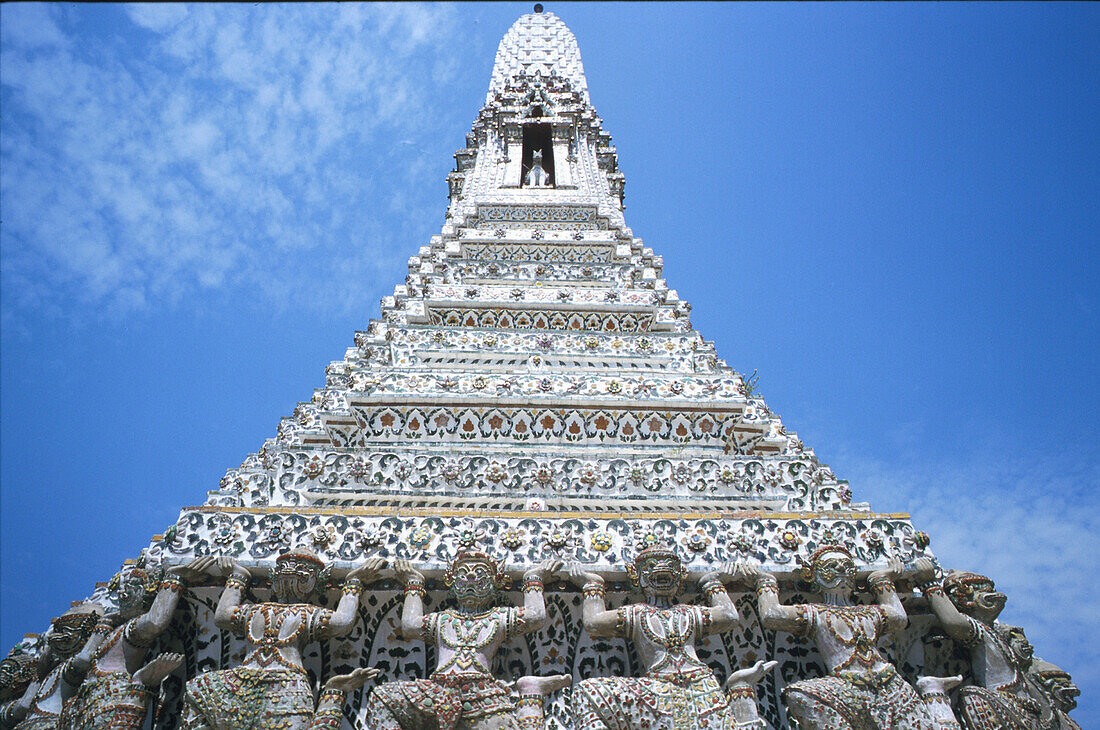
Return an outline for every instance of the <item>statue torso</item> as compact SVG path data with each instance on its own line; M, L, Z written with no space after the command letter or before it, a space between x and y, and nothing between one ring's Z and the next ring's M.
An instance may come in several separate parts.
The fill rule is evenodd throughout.
M241 667L258 669L277 668L303 671L301 652L302 646L321 637L331 618L333 611L309 604L297 604L264 603L239 606L234 610L232 621L234 631L247 637L249 644L253 647L242 663Z
M886 623L885 611L879 606L834 606L819 604L805 604L797 608L807 623L806 632L815 642L830 672L837 676L870 677L893 672L893 667L880 654L876 645Z
M710 673L710 669L698 659L694 646L695 641L703 634L711 619L709 609L681 604L665 608L644 604L635 604L619 608L620 633L633 639L636 647L647 668L647 676L658 677Z
M471 614L453 610L447 610L425 616L425 636L436 645L438 652L438 665L432 677L458 678L462 677L481 678L491 676L490 667L492 659L501 643L515 633L522 618L522 609L496 607L484 612Z

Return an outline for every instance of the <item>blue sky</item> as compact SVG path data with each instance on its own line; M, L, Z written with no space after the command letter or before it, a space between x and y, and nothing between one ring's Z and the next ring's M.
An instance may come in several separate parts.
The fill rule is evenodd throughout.
M1095 4L551 5L578 37L594 104L614 137L627 180L627 221L665 259L667 280L693 305L693 323L735 369L760 373L760 389L772 408L876 511L910 511L946 565L988 572L1011 597L1003 619L1024 626L1040 655L1068 669L1085 691L1076 719L1085 727L1100 722L1096 538L1100 517L1098 346L1100 191L1100 7ZM405 262L443 223L447 172L484 98L496 44L526 5L141 6L4 4L0 9L0 410L0 648L38 630L171 523L182 506L197 504L314 389L405 274Z

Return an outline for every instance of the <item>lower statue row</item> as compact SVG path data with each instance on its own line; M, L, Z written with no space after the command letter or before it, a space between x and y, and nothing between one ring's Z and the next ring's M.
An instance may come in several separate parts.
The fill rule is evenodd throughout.
M994 622L1006 600L986 577L953 571L941 580L931 560L858 575L852 555L841 545L822 545L803 563L803 576L823 598L822 603L786 605L780 601L776 577L742 563L702 576L698 584L706 605L676 603L687 572L673 549L655 542L640 550L627 570L646 601L607 610L603 576L551 560L523 575L524 606L498 606L507 579L488 554L471 550L458 554L443 576L457 607L425 614L425 578L406 561L369 560L347 574L335 610L312 603L328 575L323 561L307 550L281 555L270 573L274 602L245 603L251 573L231 559L206 557L170 569L155 588L146 572L135 567L118 578L118 613L105 613L98 604L81 604L53 622L40 657L12 654L0 666L0 726L22 730L119 730L143 728L158 685L184 662L181 654L146 655L169 623L188 581L226 578L213 620L218 628L244 637L249 651L238 667L200 674L186 683L182 715L184 730L316 730L340 727L347 698L381 672L369 667L327 679L317 701L301 656L308 643L347 636L354 629L362 591L388 567L405 588L400 626L403 639L428 641L436 649L437 667L428 679L377 683L365 701L366 726L379 730L450 730L543 729L545 696L573 683L569 675L527 676L507 684L492 675L493 656L506 640L541 629L548 621L542 581L558 574L582 587L584 628L592 637L620 637L632 642L646 669L641 677L594 677L577 682L571 689L573 721L576 730L684 730L765 727L758 714L754 685L776 665L765 660L733 673L722 688L710 667L699 659L694 646L703 636L731 631L741 620L725 584L755 588L761 624L767 629L805 636L815 643L829 674L789 684L782 692L789 721L802 730L944 730L1046 730L1079 728L1068 716L1078 694L1067 673L1033 658L1025 638ZM973 682L962 687L962 677L921 677L912 687L876 647L881 637L906 628L908 618L894 586L903 580L918 583L946 634L970 651ZM859 606L851 601L857 578L868 581L876 602Z

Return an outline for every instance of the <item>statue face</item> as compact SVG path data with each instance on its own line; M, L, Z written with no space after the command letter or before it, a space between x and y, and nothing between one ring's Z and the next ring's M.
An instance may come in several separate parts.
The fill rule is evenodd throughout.
M986 582L976 583L972 585L972 591L973 601L978 610L995 618L1003 609L1006 603L1007 599L1006 595L995 590L994 584L990 581Z
M35 678L35 662L28 658L17 659L10 656L0 661L0 689L7 689L28 683Z
M1017 658L1028 664L1032 661L1034 654L1034 648L1027 639L1022 629L1018 627L1011 627L1008 632L1008 642L1010 647Z
M47 635L47 642L50 648L58 655L62 657L68 657L78 652L83 645L87 637L87 633L82 624L71 621L58 621L53 624Z
M117 593L120 612L125 616L130 616L143 612L145 595L145 583L137 577L128 577L120 582Z
M813 582L823 590L833 591L851 589L856 571L854 561L844 553L836 552L826 552L820 556L815 565L812 576Z
M291 557L279 561L275 569L272 579L272 587L278 602L290 604L308 602L315 592L318 586L319 576L319 568L312 562Z
M492 599L496 591L496 573L493 566L483 560L470 560L460 563L454 567L452 574L453 583L451 587L453 594L461 606L481 605Z
M655 556L642 561L638 567L638 584L644 592L650 592L657 596L672 597L678 595L682 588L683 576L682 564L679 559L673 556Z
M1079 689L1073 682L1069 676L1055 676L1046 678L1044 683L1051 694L1055 702L1062 711L1067 712L1071 711L1077 707L1077 698L1081 693Z

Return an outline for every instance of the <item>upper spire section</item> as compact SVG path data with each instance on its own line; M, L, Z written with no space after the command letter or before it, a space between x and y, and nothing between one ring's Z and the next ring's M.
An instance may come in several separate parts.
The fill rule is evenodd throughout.
M569 81L573 91L577 92L585 103L589 103L588 91L579 49L575 37L565 24L552 12L536 12L521 16L508 31L498 47L487 98L487 103L509 86L514 85L517 78L528 76L540 76L545 79L554 76Z

